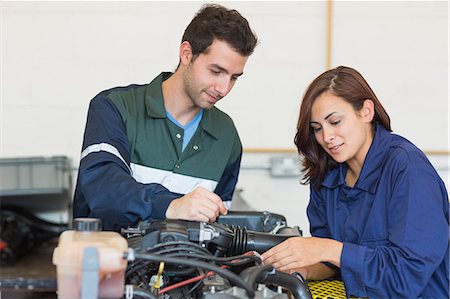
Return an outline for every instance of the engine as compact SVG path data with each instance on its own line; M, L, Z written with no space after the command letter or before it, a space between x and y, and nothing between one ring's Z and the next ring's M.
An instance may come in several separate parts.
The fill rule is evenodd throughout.
M133 289L133 295L128 294L128 298L188 298L222 298L226 299L245 298L275 298L280 299L293 297L305 299L312 297L302 275L295 273L290 275L276 270L271 266L262 264L259 254L291 237L298 237L303 234L298 227L288 227L283 216L266 212L230 212L225 216L220 216L215 223L175 220L148 221L142 222L136 227L123 230L122 234L126 236L130 248L134 250L133 261L128 264L125 275L127 290Z

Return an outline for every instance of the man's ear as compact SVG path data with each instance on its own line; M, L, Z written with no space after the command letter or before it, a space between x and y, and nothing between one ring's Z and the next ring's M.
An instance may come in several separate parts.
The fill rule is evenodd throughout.
M366 123L371 123L373 119L375 114L375 110L373 101L369 99L366 99L364 102L362 107L360 111L360 115Z
M188 41L184 41L180 46L180 62L181 64L186 66L191 62L192 58L192 48L189 42Z

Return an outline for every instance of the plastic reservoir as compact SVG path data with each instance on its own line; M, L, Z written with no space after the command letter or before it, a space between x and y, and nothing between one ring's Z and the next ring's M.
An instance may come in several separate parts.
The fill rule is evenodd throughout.
M122 298L124 290L124 279L127 262L123 257L123 253L127 250L128 246L126 239L116 232L104 231L100 231L102 222L98 219L88 218L78 218L74 220L74 230L69 230L62 233L59 238L58 244L53 253L53 262L56 266L57 278L57 288L58 298L63 299L72 299L81 298L82 276L83 271L82 267L84 250L87 247L93 247L97 248L99 255L99 273L98 298Z

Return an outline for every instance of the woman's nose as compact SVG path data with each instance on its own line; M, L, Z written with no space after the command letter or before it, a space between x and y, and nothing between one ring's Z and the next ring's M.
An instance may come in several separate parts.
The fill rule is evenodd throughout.
M323 136L324 140L326 143L330 143L335 139L335 135L333 130L327 129L324 128L323 131Z

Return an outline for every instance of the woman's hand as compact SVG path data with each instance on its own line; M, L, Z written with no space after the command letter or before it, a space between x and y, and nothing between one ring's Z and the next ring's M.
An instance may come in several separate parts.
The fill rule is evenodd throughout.
M338 270L332 268L322 263L318 263L310 266L298 268L291 269L287 271L288 275L296 272L301 274L305 280L321 280L328 279L334 277L338 274Z
M265 264L271 264L280 271L290 272L322 262L329 262L339 267L343 243L330 239L311 237L306 238L300 237L292 237L278 245L267 251L262 255L262 259Z

